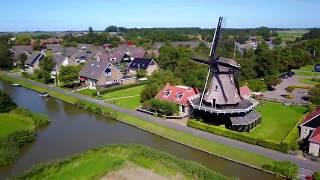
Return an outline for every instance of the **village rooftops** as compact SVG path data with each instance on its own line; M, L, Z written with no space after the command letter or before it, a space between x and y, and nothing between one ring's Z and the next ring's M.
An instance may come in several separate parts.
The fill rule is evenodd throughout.
M104 72L110 63L105 62L101 61L91 61L93 62L88 62L83 68L80 72L80 76L83 77L85 77L91 79L98 80L103 72Z
M145 58L135 58L129 65L129 69L134 69L138 70L139 69L146 70L148 67L152 62L155 63L153 59Z
M32 55L28 57L25 63L25 64L30 65L32 65L36 62L41 60L45 55L44 51L39 51L41 52L34 52L31 54Z
M168 84L166 84L166 86L157 94L155 98L162 100L167 101L184 106L188 106L188 98L197 94L198 94L198 90L197 89L185 86L176 86Z
M16 54L19 55L26 52L30 54L32 53L33 49L31 45L21 45L17 46L12 46L14 47L10 50L12 51Z
M46 47L47 49L52 51L52 53L58 53L62 52L62 48L60 44L46 44Z
M306 115L302 123L300 124L303 125L307 123L320 116L320 108L316 108L315 110L310 113Z
M54 72L55 71L58 69L56 68L60 69L59 68L62 64L65 59L65 56L64 56L60 54L54 54L53 56L53 60L55 64L53 68Z

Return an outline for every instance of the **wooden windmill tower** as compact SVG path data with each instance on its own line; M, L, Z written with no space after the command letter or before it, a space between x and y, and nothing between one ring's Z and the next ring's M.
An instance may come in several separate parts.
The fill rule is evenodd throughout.
M248 131L257 125L260 121L261 115L253 110L259 103L250 97L241 97L238 79L238 73L240 69L240 65L232 59L220 57L216 52L220 36L223 18L219 17L218 24L214 34L209 55L208 60L203 60L196 58L191 58L195 61L209 66L205 84L202 93L192 97L189 100L190 104L195 111L199 111L208 115L209 117L219 119L223 116L223 119L228 119L230 126L230 128L239 131Z

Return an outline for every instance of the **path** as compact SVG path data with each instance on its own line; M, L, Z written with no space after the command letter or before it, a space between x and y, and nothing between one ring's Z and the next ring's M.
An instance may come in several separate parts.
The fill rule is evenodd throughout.
M141 112L125 109L115 105L83 95L75 93L69 92L65 90L55 87L49 86L45 84L27 79L20 76L16 74L8 73L7 74L21 80L26 81L33 84L44 88L48 88L54 91L80 99L99 104L99 105L110 108L117 111L138 117L143 120L157 123L163 126L178 130L182 132L191 134L195 136L207 139L213 142L223 144L232 147L255 153L264 156L269 157L275 160L287 160L291 161L296 164L300 167L300 175L310 175L312 171L316 171L320 170L320 163L309 160L296 156L283 153L269 149L259 146L250 144L243 142L212 134L207 132L192 128L179 125L171 122L165 121L163 119L152 116Z

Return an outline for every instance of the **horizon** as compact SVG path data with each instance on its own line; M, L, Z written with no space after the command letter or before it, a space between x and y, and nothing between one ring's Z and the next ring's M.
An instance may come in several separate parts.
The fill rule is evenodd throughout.
M219 16L223 16L227 18L227 22L225 28L244 29L250 29L264 26L271 28L294 29L307 29L320 27L320 21L317 12L317 7L320 7L320 2L316 0L283 0L279 2L245 0L241 0L234 2L231 0L225 0L224 2L204 0L200 2L195 0L177 0L173 1L165 0L158 2L144 0L138 1L121 0L117 1L113 0L106 1L102 0L82 1L71 0L67 2L61 0L57 0L53 2L43 2L39 0L31 0L27 2L19 2L6 0L0 8L0 15L1 19L0 32L33 32L37 31L48 32L77 31L86 31L90 26L96 31L102 31L107 27L113 25L129 28L186 28L197 27L209 29L215 28L216 21ZM37 13L29 13L26 19L26 11L35 12ZM42 11L48 7L51 8L46 11Z

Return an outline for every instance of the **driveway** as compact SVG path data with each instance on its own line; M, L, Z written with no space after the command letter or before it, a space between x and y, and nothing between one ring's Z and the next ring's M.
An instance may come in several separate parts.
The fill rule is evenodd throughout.
M312 86L308 84L304 84L298 81L301 79L306 77L302 76L298 76L296 75L292 77L287 79L283 79L281 83L276 86L275 85L275 90L271 91L267 91L263 93L264 98L266 99L275 100L281 102L291 103L298 104L306 104L309 102L305 100L305 98L307 95L308 91L307 89L297 88L291 93L292 97L292 99L285 98L284 95L288 95L289 93L284 89L287 88L289 86Z

